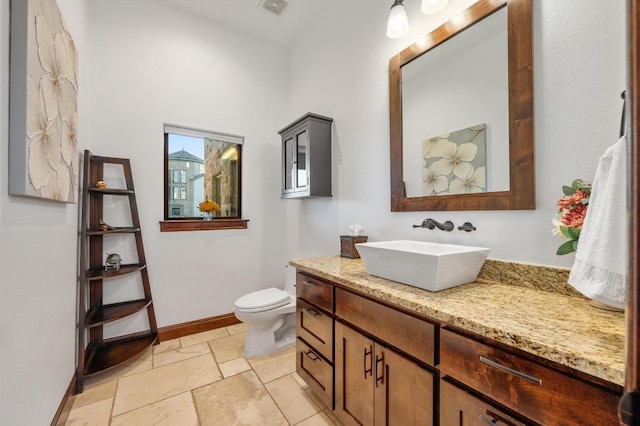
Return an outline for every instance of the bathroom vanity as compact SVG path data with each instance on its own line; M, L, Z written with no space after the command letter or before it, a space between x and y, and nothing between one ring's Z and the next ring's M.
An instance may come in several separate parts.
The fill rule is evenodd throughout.
M460 425L470 424L617 425L617 407L624 381L624 315L593 308L585 298L504 283L483 280L438 292L431 292L369 275L361 260L333 257L292 260L290 264L297 268L297 372L344 424Z

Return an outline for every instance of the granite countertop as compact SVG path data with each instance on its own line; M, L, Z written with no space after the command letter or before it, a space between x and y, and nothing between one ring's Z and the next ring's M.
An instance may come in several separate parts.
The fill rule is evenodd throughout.
M388 302L424 314L445 324L450 324L616 384L623 387L625 367L624 363L625 323L624 314L595 308L584 298L501 283L476 282L437 292L428 291L369 275L361 259L352 259L335 256L290 260L290 265L298 269Z

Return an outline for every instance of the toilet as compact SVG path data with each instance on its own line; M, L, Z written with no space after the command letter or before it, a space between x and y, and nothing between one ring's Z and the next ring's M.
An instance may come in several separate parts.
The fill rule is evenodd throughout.
M247 331L244 349L244 354L249 357L264 355L294 344L296 339L295 318L296 303L295 292L293 288L286 287L286 291L273 287L252 292L237 299L234 308L235 317L247 325Z

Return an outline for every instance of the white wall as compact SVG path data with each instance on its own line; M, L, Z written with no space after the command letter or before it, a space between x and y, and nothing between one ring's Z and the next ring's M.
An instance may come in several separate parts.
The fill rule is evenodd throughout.
M77 206L12 196L8 196L7 175L8 129L9 55L9 0L0 0L0 125L0 177L0 425L45 425L51 422L74 373L76 352L76 294ZM85 2L81 0L58 0L59 7L80 53L80 85L79 96L80 110L79 137L81 145L87 138L86 115L82 112L87 103L87 80L81 76L85 70L86 38L86 13Z
M334 118L334 198L324 200L309 200L287 206L296 232L288 235L289 258L339 254L339 235L347 232L348 225L356 221L363 225L371 241L402 238L485 246L492 249L491 258L565 267L571 267L573 256L556 256L555 252L562 240L551 235L551 221L557 209L555 203L562 194L561 187L576 178L593 179L600 154L617 140L622 101L619 96L625 85L625 9L623 4L612 5L598 0L537 0L533 2L534 32L536 211L411 212L390 213L389 155L388 60L399 51L469 5L473 0L451 2L443 14L433 17L421 16L418 2L405 2L409 16L411 32L399 40L388 40L384 34L388 7L373 7L368 0L353 0L336 6L299 40L292 50L287 120L308 110ZM452 221L458 225L470 220L479 229L474 233L432 231L410 227L428 217ZM621 197L626 193L621 181Z
M389 208L388 58L474 1L452 1L446 12L434 18L419 15L419 1L407 2L413 31L401 40L388 40L384 33L389 4L376 8L368 0L349 0L330 11L296 43L290 55L286 51L237 34L151 0L107 2L103 0L57 0L80 52L80 149L89 148L96 154L131 158L158 321L163 326L230 312L236 297L256 288L284 284L286 260L293 257L338 254L339 236L356 220L365 226L371 240L409 238L491 246L493 258L569 267L573 258L554 256L559 241L549 233L561 185L577 177L593 178L599 155L617 139L621 102L618 94L624 87L624 6L612 7L598 0L534 0L536 119L537 210L516 212L438 212L390 213ZM7 196L6 178L0 178L0 424L47 424L52 419L75 367L77 206ZM248 230L169 233L159 233L163 199L162 126L164 122L245 135L243 216L250 220ZM308 111L334 117L334 198L299 201L280 199L280 142L276 131ZM0 0L0 129L8 128L9 0ZM473 222L479 230L470 234L437 232L410 228L427 217ZM7 176L7 155L0 155L0 176ZM0 131L0 151L8 152L7 133Z
M282 112L287 81L287 52L258 40L239 34L157 1L116 2L97 0L90 3L91 68L88 74L91 90L90 118L91 136L86 145L95 155L130 157L158 325L165 326L232 312L234 300L250 291L271 286L284 287L286 256L284 237L286 232L285 201L280 200L280 141L277 131L285 125ZM160 233L158 222L163 219L163 122L244 136L242 216L250 221L246 230ZM117 324L114 333L122 332Z

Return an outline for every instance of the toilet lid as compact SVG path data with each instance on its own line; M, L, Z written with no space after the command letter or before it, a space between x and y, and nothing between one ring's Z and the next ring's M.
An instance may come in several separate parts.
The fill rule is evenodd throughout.
M291 302L291 294L277 288L268 288L253 292L241 297L235 302L236 309L244 311L263 311L278 308Z

